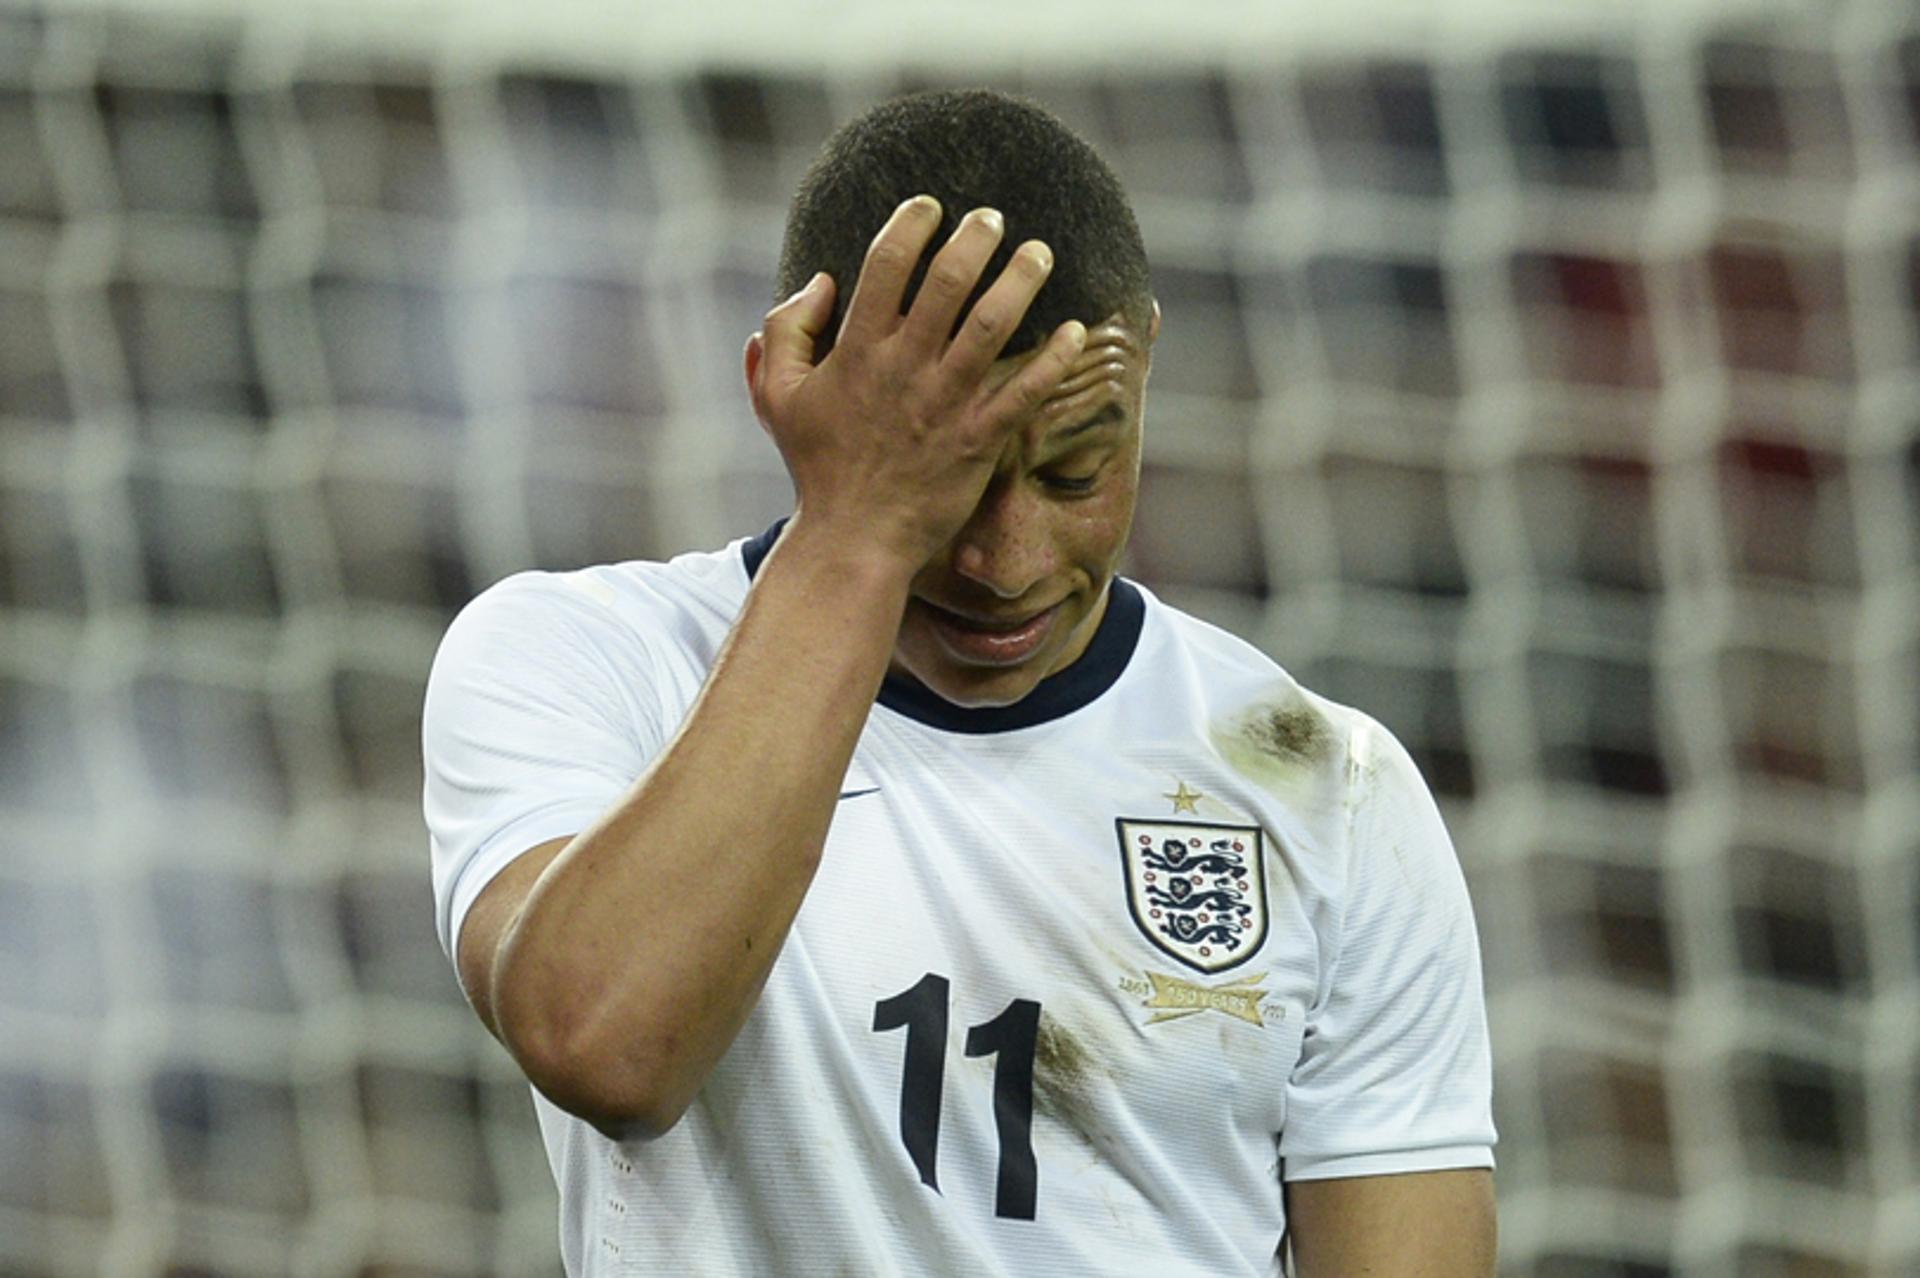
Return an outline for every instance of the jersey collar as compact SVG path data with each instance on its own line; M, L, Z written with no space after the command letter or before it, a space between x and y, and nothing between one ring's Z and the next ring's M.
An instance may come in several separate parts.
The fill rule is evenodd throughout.
M1146 611L1142 594L1133 584L1117 576L1110 583L1108 605L1097 630L1080 657L1070 665L1042 680L1025 698L1008 706L976 708L960 706L946 700L909 675L888 673L879 692L878 702L888 709L929 726L951 732L978 734L996 733L1035 726L1068 715L1097 699L1120 678L1138 645ZM742 543L741 554L746 574L751 579L774 545L787 521L783 517L762 533Z

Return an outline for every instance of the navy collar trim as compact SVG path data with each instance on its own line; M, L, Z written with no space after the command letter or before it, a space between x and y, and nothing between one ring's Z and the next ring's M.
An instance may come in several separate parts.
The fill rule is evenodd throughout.
M1035 726L1073 713L1100 697L1120 678L1137 648L1144 623L1145 601L1137 586L1117 576L1110 583L1108 604L1098 629L1078 660L1043 680L1023 700L1004 707L971 708L952 704L909 675L889 673L878 695L878 704L930 727L956 733L991 734ZM751 580L770 552L786 522L784 518L742 545L741 554L746 574Z

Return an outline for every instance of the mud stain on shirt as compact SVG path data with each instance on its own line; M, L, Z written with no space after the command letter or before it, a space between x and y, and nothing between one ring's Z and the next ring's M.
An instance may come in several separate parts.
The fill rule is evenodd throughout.
M1034 1101L1037 1112L1051 1119L1097 1151L1099 1124L1094 1114L1098 1070L1089 1051L1053 1017L1043 1014L1038 1028L1034 1059Z
M1295 796L1338 771L1330 766L1341 753L1335 731L1322 712L1296 689L1288 686L1213 724L1210 736L1223 758L1243 775L1269 789Z
M1329 738L1325 722L1321 717L1306 707L1263 707L1249 715L1241 730L1242 737L1247 743L1278 762L1312 764L1324 756Z
M1044 1120L1034 1131L1057 1130L1071 1139L1091 1162L1104 1164L1133 1185L1141 1199L1157 1210L1169 1209L1164 1188L1138 1153L1127 1146L1124 1116L1108 1108L1118 1102L1115 1067L1090 1048L1079 1035L1051 1015L1043 1014L1035 1043L1033 1093L1036 1118Z

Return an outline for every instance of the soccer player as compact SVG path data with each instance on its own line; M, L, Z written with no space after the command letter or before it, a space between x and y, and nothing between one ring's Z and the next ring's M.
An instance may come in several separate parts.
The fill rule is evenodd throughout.
M715 552L508 578L468 606L442 643L426 698L426 798L439 932L476 1011L528 1075L562 1205L561 1248L569 1274L1263 1274L1292 1259L1301 1275L1490 1275L1494 1258L1488 1049L1472 914L1447 833L1408 755L1376 722L1304 690L1264 655L1115 575L1135 504L1149 363L1160 321L1134 216L1113 174L1089 147L1040 108L992 93L963 91L903 98L876 108L831 138L794 199L781 260L783 301L745 347L747 392L796 489L789 519Z

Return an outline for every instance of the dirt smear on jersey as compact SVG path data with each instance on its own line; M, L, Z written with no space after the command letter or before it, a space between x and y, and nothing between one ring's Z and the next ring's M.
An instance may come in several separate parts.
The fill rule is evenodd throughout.
M1098 1090L1108 1077L1079 1039L1051 1016L1041 1016L1034 1053L1034 1109L1097 1150L1099 1146L1097 1135L1102 1129L1096 1115Z
M1139 1188L1147 1201L1165 1207L1159 1182L1126 1145L1102 1111L1116 1099L1117 1081L1112 1067L1087 1046L1084 1040L1051 1015L1043 1015L1035 1042L1034 1067L1034 1103L1036 1118L1046 1122L1035 1131L1056 1130L1071 1138L1091 1159L1111 1165Z
M1211 725L1210 737L1223 758L1239 772L1269 790L1295 795L1326 775L1339 752L1335 732L1320 709L1309 702L1297 687L1284 687Z
M1241 729L1243 739L1269 757L1282 762L1296 761L1310 764L1324 756L1329 740L1327 726L1321 717L1305 707L1293 708L1274 708L1252 715Z

